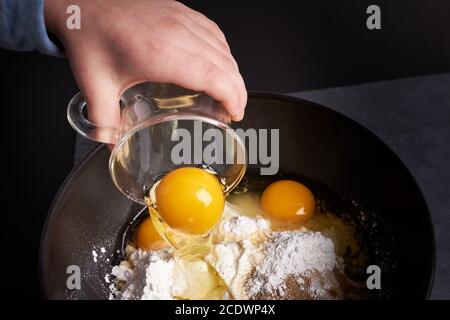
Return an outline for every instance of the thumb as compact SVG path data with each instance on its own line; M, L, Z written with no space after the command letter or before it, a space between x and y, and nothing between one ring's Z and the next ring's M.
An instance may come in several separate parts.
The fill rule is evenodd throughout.
M118 130L120 125L121 113L120 115L119 93L118 89L113 86L99 85L94 85L83 93L86 100L89 121L96 127L93 132L92 138L98 141L110 144L115 144L117 139Z

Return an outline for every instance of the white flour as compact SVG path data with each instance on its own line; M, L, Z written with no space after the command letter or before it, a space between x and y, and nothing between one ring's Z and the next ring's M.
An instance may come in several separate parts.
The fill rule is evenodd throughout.
M211 263L227 285L230 293L233 298L238 300L249 299L245 291L245 284L253 268L260 263L264 256L261 245L256 245L248 240L243 240L239 242L225 242L215 245L211 253L206 259Z
M263 240L265 239L265 235L270 231L270 226L267 220L260 218L251 218L244 216L240 216L236 215L222 221L216 229L213 234L213 238L215 243L224 242L239 242L243 240L253 240L257 242L262 239Z
M294 277L300 282L302 276L306 276L308 272L314 271L320 274L333 271L336 266L336 259L334 247L332 240L325 237L319 232L286 231L273 233L272 237L265 245L265 256L261 263L257 266L255 272L247 285L249 297L260 293L267 294L271 294L275 292L280 296L284 296L286 288L285 281L289 275ZM321 290L320 283L312 287L313 290Z
M114 284L112 287L114 295L109 298L115 298L125 300L167 300L172 299L172 291L181 289L175 287L178 285L172 281L173 277L174 261L172 253L168 250L150 251L146 252L138 250L130 255L131 266L126 263L113 267L112 274L118 280L124 282L124 288L120 291L114 290Z
M319 272L332 271L336 265L336 259L333 242L317 232L300 231L270 232L270 225L267 220L260 218L251 218L238 215L227 205L225 218L215 230L213 239L215 244L210 255L206 259L216 270L227 285L232 299L248 299L260 293L270 293L275 291L282 296L285 289L285 279L289 276L304 276L311 270ZM146 252L138 250L132 253L128 260L113 268L112 274L121 285L120 291L117 287L117 282L111 285L112 292L111 299L172 299L188 289L186 281L181 281L177 267L180 263L169 248L160 251ZM320 293L323 285L319 283L310 288Z

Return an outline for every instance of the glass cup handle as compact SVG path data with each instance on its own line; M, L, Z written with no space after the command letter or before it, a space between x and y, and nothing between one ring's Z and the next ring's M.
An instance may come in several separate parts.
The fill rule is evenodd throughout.
M67 110L67 117L70 124L73 128L76 131L82 136L91 140L104 143L111 144L116 144L118 137L119 130L116 128L99 126L91 122L84 116L83 111L86 106L85 100L80 91L73 97L69 103Z

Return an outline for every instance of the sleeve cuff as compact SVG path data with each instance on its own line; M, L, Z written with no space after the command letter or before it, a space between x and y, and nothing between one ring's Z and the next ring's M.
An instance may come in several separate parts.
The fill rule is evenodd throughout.
M64 56L63 50L54 42L50 39L46 28L44 16L44 0L37 0L36 2L38 7L36 9L36 21L37 29L36 27L37 33L35 38L36 40L36 47L37 51L42 52L40 53L56 56Z
M44 0L2 0L0 3L0 46L8 49L20 51L38 51L44 54L56 56L64 56L64 51L54 42L50 39L46 29L44 17Z

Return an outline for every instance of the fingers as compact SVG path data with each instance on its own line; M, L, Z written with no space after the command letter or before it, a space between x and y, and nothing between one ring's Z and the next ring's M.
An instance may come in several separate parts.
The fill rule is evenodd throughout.
M173 45L177 47L185 50L197 55L199 55L208 60L212 62L225 71L230 73L238 81L243 81L241 76L238 70L237 65L235 61L230 52L224 52L210 44L208 41L202 38L190 30L185 30L187 31L183 35L182 39L173 41Z
M207 93L217 100L221 101L234 120L241 120L247 99L247 94L244 82L236 66L234 59L229 52L224 52L216 48L193 32L186 28L178 26L176 27L172 26L170 31L159 39L160 43L156 46L161 49L158 55L161 61L154 61L150 67L151 70L153 65L164 65L164 69L160 69L157 71L164 73L166 77L165 81L174 83L193 90L203 91ZM198 79L195 82L187 80L190 79ZM206 79L199 79L200 75ZM190 56L194 61L188 60ZM215 83L220 81L224 83Z
M243 116L246 99L245 88L241 89L241 84L234 79L231 72L228 72L218 66L210 60L206 59L199 55L180 48L176 50L168 50L165 58L172 61L160 76L163 82L169 82L190 89L204 92L222 103L234 121L240 121Z
M247 93L243 79L239 72L238 66L230 51L230 49L223 33L217 25L212 21L199 12L193 10L178 2L174 1L170 3L177 13L174 16L192 33L187 36L186 32L179 37L175 37L177 42L174 44L190 52L203 57L211 62L229 74L236 83L237 93L240 96L238 105L229 105L228 100L232 100L232 98L222 101L231 114L244 109L247 101ZM202 91L209 92L208 87ZM240 115L236 117L240 119ZM220 95L216 93L216 96Z
M225 54L230 54L230 57L235 65L235 66L239 71L238 65L234 58L231 54L231 51L225 36L217 24L202 14L178 2L174 1L173 4L175 8L183 13L177 15L182 22L195 34L201 38L206 41L212 46L221 51Z
M117 129L120 125L120 117L121 119L118 94L119 94L118 88L104 84L99 78L97 82L86 91L83 91L86 101L88 112L88 120L99 127L92 132L93 137L98 141L110 143L115 143L116 139Z
M230 51L230 48L223 33L217 25L217 24L210 20L202 14L180 3L174 1L173 3L176 11L176 16L189 27L195 26L199 34L206 39L211 40L211 44L217 43L219 47L228 52Z
M72 47L69 42L66 47L75 76L87 101L89 118L94 123L103 127L120 127L119 95L127 87L139 81L148 81L173 83L185 88L204 92L222 103L234 121L242 119L247 99L245 84L239 71L235 60L231 53L224 35L216 24L202 15L175 1L162 1L157 3L149 2L141 10L135 9L126 15L119 11L112 11L112 15L116 14L130 19L126 24L122 23L120 27L99 30L101 37L85 33L86 40L81 45L74 41ZM127 6L120 9L126 11Z
M216 49L222 53L222 54L227 55L232 62L237 71L238 69L239 71L237 63L232 55L229 47L227 43L223 41L218 39L210 30L186 17L183 22L190 31L198 37L203 40Z
M191 20L197 23L210 32L220 41L226 44L229 50L229 47L224 34L216 23L206 17L205 15L190 8L181 3L174 1L173 4L176 8L177 6L179 10L181 10L189 16Z

